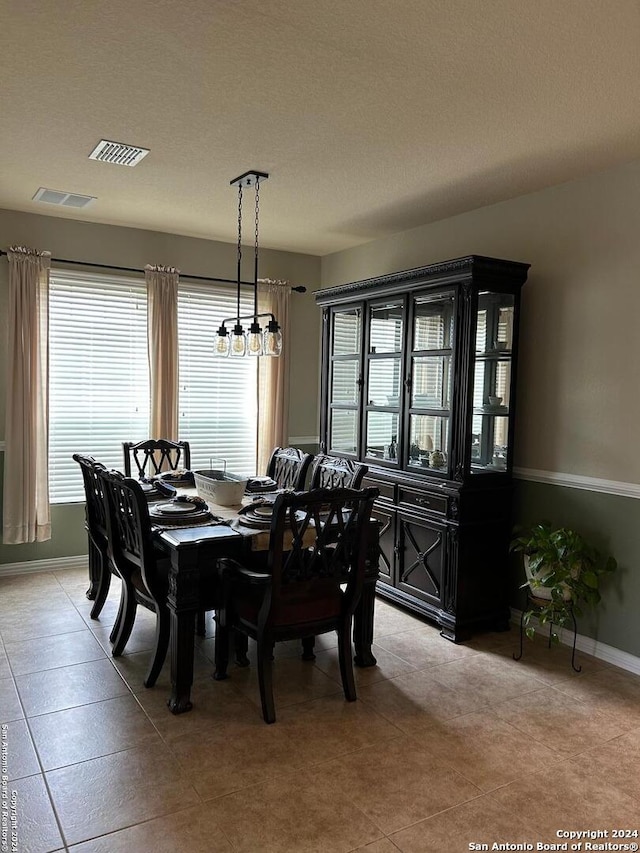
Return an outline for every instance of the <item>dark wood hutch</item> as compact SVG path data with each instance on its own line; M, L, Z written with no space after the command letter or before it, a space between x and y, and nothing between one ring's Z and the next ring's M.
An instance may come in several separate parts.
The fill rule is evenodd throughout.
M475 629L507 629L509 620L507 569L511 520L512 472L520 292L530 265L474 255L353 283L328 288L315 293L323 312L320 451L361 461L370 467L364 485L376 485L381 493L374 512L382 525L379 594L438 622L443 636L457 642L467 639Z

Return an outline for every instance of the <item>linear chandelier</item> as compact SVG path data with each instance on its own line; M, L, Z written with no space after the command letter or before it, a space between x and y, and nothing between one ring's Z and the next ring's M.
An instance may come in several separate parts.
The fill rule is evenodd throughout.
M225 318L218 330L215 345L215 355L219 357L267 356L276 357L282 354L282 332L274 315L270 312L258 313L258 270L259 248L259 196L260 182L268 179L268 173L251 170L232 180L229 185L238 187L238 227L237 250L237 290L236 294L237 312L235 317ZM242 235L242 214L243 188L255 188L255 228L254 251L254 310L252 315L240 315L241 289ZM259 322L259 318L270 318L263 332ZM240 320L252 320L246 334ZM235 321L232 333L227 329L226 324Z

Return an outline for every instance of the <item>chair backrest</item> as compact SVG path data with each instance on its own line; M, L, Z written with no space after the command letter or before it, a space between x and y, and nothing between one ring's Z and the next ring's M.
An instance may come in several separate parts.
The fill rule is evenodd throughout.
M119 574L130 577L136 569L140 570L144 583L151 596L160 601L166 594L166 580L157 575L156 568L156 561L151 534L151 528L147 501L141 486L135 479L125 476L119 471L98 470L98 477L102 483L106 512L108 539L108 553Z
M79 464L83 479L86 504L86 518L88 532L94 543L101 551L105 550L107 538L107 522L102 483L98 475L99 470L106 470L104 465L98 462L92 457L75 453L72 458Z
M270 594L266 596L260 618L276 627L306 623L329 624L354 610L360 596L365 575L368 553L369 521L374 501L379 493L375 487L363 490L343 489L319 489L301 493L282 493L275 501L272 517L268 558L268 569L271 576Z
M190 447L188 442L182 441L177 442L164 439L149 439L138 443L128 442L123 442L124 470L127 477L132 476L132 459L140 478L152 476L170 470L175 470L179 467L190 470ZM133 476L137 476L135 470Z
M268 465L267 476L271 477L277 484L278 488L299 491L304 489L307 473L313 459L312 454L306 454L302 450L291 447L283 448L279 447L274 449Z
M368 471L368 466L347 459L319 454L314 457L312 468L310 488L347 488L360 489L364 477Z

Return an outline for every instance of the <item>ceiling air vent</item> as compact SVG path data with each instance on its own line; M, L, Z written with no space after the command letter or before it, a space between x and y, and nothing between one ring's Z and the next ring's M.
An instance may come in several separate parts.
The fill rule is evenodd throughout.
M96 197L89 196L66 192L53 190L40 187L31 200L39 201L51 204L79 209L88 206Z
M94 149L89 156L90 159L126 166L134 167L149 153L149 149L106 140L101 140Z

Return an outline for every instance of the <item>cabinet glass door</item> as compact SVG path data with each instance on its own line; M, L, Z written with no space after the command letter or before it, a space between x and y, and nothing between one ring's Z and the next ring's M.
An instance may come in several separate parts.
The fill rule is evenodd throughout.
M413 308L413 329L410 373L411 377L411 392L410 396L408 466L443 473L448 470L450 410L452 391L452 353L454 330L454 295L450 291L433 295L421 294L414 297Z
M329 405L329 452L333 451L356 456L358 449L358 412L361 382L361 366L362 312L360 306L332 311L331 318L330 376Z
M509 450L510 421L511 371L514 312L514 295L488 292L481 292L478 297L478 304L473 391L472 439L471 452L471 473L492 473L506 470Z
M366 363L367 385L367 403L365 409L365 426L366 458L397 463L399 456L399 427L402 384L402 364L403 320L404 304L402 300L374 304L370 307L369 339Z

